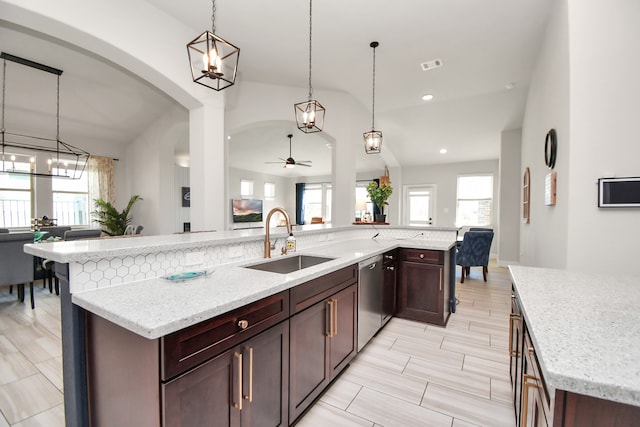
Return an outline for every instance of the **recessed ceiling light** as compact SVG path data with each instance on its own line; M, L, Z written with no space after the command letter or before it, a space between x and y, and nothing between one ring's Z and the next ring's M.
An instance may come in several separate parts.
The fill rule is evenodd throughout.
M228 140L231 140L231 136L229 134L227 137Z
M333 148L332 147L332 143L326 143L326 147L329 149Z
M426 94L422 96L422 100L427 101L429 101L433 99L435 97L431 94Z
M507 90L511 90L515 88L516 84L515 82L510 82L506 84L505 87Z
M447 149L446 148L442 148L441 150L440 148L440 154L445 154L447 153Z

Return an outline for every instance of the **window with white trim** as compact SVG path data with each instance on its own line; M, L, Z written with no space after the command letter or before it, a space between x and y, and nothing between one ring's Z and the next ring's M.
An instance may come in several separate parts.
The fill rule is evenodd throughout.
M0 174L0 227L6 228L21 227L30 227L32 215L32 176L28 175L31 166L29 162L5 161L3 170L9 170L11 169L25 172L25 174L4 173Z
M488 175L458 176L457 187L456 226L487 226L492 224L493 216L493 174L486 174Z
M79 179L60 178L52 177L53 215L58 226L89 225L90 217L88 187L88 173L84 172Z
M332 187L330 183L319 183L315 184L305 184L303 201L304 207L304 224L310 224L313 217L322 217L325 223L329 223L331 220L331 209Z
M276 199L275 198L276 186L274 183L266 182L264 184L264 195L265 199L270 200Z
M247 180L241 179L240 184L240 192L242 197L252 197L254 192L254 182L251 180Z
M435 197L435 187L431 185L423 185L413 186L405 186L405 201L404 199L405 207L405 219L404 223L410 225L429 225L433 223L433 217Z

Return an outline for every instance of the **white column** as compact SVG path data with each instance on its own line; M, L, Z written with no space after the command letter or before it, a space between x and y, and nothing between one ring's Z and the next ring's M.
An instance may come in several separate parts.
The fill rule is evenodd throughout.
M224 231L226 222L225 216L230 207L227 195L226 168L224 136L224 98L221 94L215 93L211 96L202 100L203 106L190 110L189 115L190 167L191 206L191 231L207 231L211 230Z
M356 179L355 156L355 151L359 146L352 142L352 140L343 134L339 134L332 146L332 161L333 165L332 172L332 225L339 226L349 225L353 223L355 219L355 183Z

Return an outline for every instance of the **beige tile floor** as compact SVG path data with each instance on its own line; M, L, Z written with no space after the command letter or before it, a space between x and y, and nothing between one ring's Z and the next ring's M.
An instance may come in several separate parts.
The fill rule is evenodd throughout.
M299 427L333 426L406 427L431 426L464 427L476 426L513 427L515 423L511 402L507 348L510 295L510 281L506 269L490 266L489 282L483 283L480 269L472 269L471 277L460 285L458 272L457 283L458 308L445 328L395 318L367 345L350 366L298 424ZM41 426L54 427L64 426L59 298L37 285L36 310L31 310L29 304L19 304L5 286L0 288L0 427L10 426L29 427Z

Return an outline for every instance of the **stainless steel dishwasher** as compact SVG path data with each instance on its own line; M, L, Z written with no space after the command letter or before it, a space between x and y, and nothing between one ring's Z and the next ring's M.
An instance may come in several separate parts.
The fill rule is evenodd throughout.
M360 351L382 326L382 254L368 259L359 263L358 312L358 351Z

